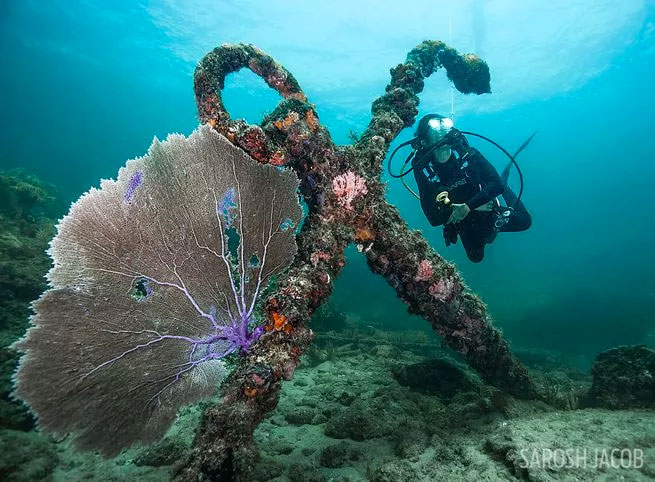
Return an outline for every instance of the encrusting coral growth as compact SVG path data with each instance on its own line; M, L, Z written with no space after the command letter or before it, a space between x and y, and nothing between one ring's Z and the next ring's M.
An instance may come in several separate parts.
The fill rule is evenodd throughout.
M426 259L419 263L416 275L415 276L415 281L426 281L431 280L434 274L434 270L433 270L431 262Z
M163 436L182 405L213 395L227 372L224 359L234 353L247 353L264 330L257 322L258 301L270 280L289 266L296 252L295 228L302 215L296 192L298 183L293 171L258 164L211 128L203 125L188 138L173 134L163 143L155 140L147 156L129 161L120 171L116 181L109 180L80 197L60 223L49 250L55 265L48 274L50 287L34 304L33 326L15 346L25 353L16 375L16 392L38 415L41 429L63 435L72 431L77 447L99 450L110 457L135 442L150 442Z
M461 55L440 41L425 41L408 54L406 61L391 70L391 81L384 94L372 104L372 118L366 131L353 145L336 146L292 74L262 51L251 45L224 45L212 51L199 63L194 76L196 99L200 118L260 162L288 166L294 169L301 181L300 188L309 210L298 238L298 253L290 269L265 303L269 318L268 333L262 336L224 385L222 404L207 409L191 455L178 475L181 480L223 480L243 476L255 453L252 442L252 430L277 404L281 381L291 377L313 335L307 324L312 314L331 292L333 281L345 265L344 248L354 242L366 256L371 269L385 278L412 312L425 317L447 344L459 352L489 382L517 396L532 397L537 392L524 367L512 356L507 343L491 322L484 304L466 288L455 268L436 253L418 231L411 231L396 209L385 201L385 187L381 180L381 165L390 144L402 129L413 124L425 78L442 67L459 92L482 94L490 91L488 66L473 54ZM285 98L258 126L231 119L221 99L225 76L242 68L250 68Z

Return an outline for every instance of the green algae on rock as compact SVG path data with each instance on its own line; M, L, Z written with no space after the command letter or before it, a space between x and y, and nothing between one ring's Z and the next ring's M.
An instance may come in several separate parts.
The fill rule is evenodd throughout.
M622 346L611 349L599 354L592 368L593 382L584 402L588 406L600 407L612 409L647 408L655 408L655 352L644 345L636 346Z
M34 420L22 403L13 400L10 395L13 390L12 375L18 363L18 354L8 347L27 330L30 311L30 304L46 287L45 275L51 264L46 252L48 244L54 233L55 218L62 214L63 206L54 187L21 170L0 172L0 262L0 427L27 430L33 426Z

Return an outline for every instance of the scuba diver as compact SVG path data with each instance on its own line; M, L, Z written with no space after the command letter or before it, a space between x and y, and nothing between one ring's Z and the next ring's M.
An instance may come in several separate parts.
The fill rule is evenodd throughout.
M403 177L413 170L419 192L418 196L424 213L431 226L444 226L443 232L446 246L456 243L459 235L469 260L476 263L483 261L485 246L494 241L498 232L516 232L528 230L531 225L531 217L520 198L523 190L522 176L514 157L531 141L532 135L513 156L496 143L480 135L468 132L464 133L454 128L452 119L436 114L428 114L419 121L415 138L399 146L411 144L414 149L405 162L405 167L411 159L411 168L397 176L390 172L391 158L389 162L389 171L393 177ZM464 134L480 137L494 144L511 159L501 176L484 156L476 149L470 146ZM518 195L506 184L512 164L516 166L521 178L521 190ZM504 199L504 207L498 200L499 195Z

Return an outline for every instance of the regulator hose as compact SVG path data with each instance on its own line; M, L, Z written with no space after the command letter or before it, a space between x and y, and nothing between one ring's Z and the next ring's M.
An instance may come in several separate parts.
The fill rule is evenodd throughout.
M398 150L405 146L413 143L417 138L415 137L401 144L394 150L389 158L388 165L388 172L391 177L396 178L400 178L403 185L413 196L420 200L420 196L408 186L405 180L405 176L413 171L414 167L404 170L407 165L415 155L417 151L413 150L406 159L401 168L401 172L398 174L394 174L391 169L392 160ZM446 144L446 140L445 139L430 147L421 157L419 161L424 158L430 153Z
M471 132L461 131L461 133L467 135L471 135L482 139L492 144L502 151L511 161L515 167L519 176L520 182L520 188L519 192L515 201L511 207L514 207L520 200L522 196L524 189L524 181L522 172L518 164L513 156L504 148L494 141L482 135Z
M399 149L405 146L413 143L416 139L416 137L399 145L393 152L389 158L388 165L388 171L390 175L394 178L401 178L413 171L413 167L405 171L402 170L410 161L416 153L418 151L413 150L408 157L407 157L399 174L394 174L391 170L391 166L392 160L395 155ZM419 160L419 161L435 150L447 144L447 140L443 139L429 147L423 154Z
M401 148L411 144L416 141L416 137L402 143L396 147L389 158L388 163L388 172L391 177L396 178L402 178L413 170L413 167L403 173L402 170L408 164L412 157L416 154L416 150L413 150L407 158L404 163L400 174L394 174L391 169L392 160L395 155Z

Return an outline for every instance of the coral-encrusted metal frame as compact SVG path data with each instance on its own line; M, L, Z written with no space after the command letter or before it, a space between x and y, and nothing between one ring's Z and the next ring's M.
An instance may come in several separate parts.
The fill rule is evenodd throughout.
M370 270L383 276L413 313L423 316L450 347L457 351L490 383L516 396L531 397L537 392L526 370L511 353L507 342L493 325L481 300L467 289L457 270L430 247L420 232L411 229L385 197L385 186L381 179L382 164L391 143L402 129L414 124L424 79L442 67L459 92L480 94L490 92L489 71L485 62L473 54L462 55L439 41L425 41L411 51L405 62L391 69L391 80L384 95L373 102L371 120L366 130L354 144L343 146L335 145L293 75L264 52L251 45L241 44L220 46L202 58L195 72L195 92L200 121L209 124L260 162L290 167L296 171L309 212L297 240L299 251L294 262L277 289L264 303L268 314L267 330L225 385L222 403L207 409L191 455L177 475L182 480L236 480L256 454L252 441L253 430L266 414L276 407L282 380L290 378L314 335L307 324L313 312L330 295L333 282L345 264L344 250L351 243L357 243L366 257ZM225 76L246 67L262 78L284 98L259 126L231 119L221 99Z

